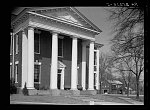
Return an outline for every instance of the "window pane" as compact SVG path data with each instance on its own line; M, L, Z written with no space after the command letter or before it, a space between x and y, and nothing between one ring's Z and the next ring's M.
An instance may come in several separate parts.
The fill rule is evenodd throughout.
M40 70L40 65L34 65L34 82L39 82L39 78Z
M36 53L40 53L40 38L39 34L35 33L34 40L34 50Z
M96 65L96 58L97 60L96 56L96 52L94 52L94 65Z
M63 56L63 39L58 39L58 56Z
M16 54L18 54L18 34L16 34Z

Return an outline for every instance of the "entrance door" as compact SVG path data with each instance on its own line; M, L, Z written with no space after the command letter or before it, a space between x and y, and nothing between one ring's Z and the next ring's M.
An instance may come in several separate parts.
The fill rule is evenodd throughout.
M63 70L59 69L58 68L57 80L57 88L60 89L61 89L61 71Z

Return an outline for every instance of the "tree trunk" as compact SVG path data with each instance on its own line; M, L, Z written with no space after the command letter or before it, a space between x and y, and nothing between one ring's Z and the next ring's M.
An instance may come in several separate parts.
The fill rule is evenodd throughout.
M136 81L137 79L136 83L137 81L136 85L137 83L136 88L136 92L137 90L136 95L136 99L139 99L139 79L137 77Z
M102 93L102 89L101 80L100 83L100 90L99 91L101 95Z
M129 81L127 84L127 97L129 97Z

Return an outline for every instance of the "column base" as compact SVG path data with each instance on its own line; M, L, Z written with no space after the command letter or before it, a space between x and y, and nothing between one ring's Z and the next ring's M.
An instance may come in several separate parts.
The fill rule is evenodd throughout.
M97 91L95 90L84 90L79 93L82 95L96 95L97 93Z
M80 95L80 91L78 90L69 90L71 94L76 96Z
M61 91L57 89L50 89L49 91L51 96L60 96Z

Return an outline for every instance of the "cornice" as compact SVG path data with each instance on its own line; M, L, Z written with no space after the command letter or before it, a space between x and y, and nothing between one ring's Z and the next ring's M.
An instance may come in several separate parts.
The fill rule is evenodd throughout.
M51 32L53 32L53 31L58 33L62 33L67 35L72 36L79 38L86 39L91 41L95 41L95 38L94 38L87 36L72 32L62 29L61 29L47 25L46 25L39 23L31 21L29 21L29 26L41 28L48 30Z
M11 28L13 29L17 27L19 25L25 21L29 18L29 14L28 13L24 13L23 15L18 18L14 19L16 20L11 23Z
M47 16L43 15L33 12L28 11L27 13L37 16L42 17L46 19L54 20L54 21L66 24L67 25L68 25L78 28L82 29L86 31L89 31L94 33L99 34L100 32L93 30L87 28L82 26L75 23L68 22L64 20L51 16Z

